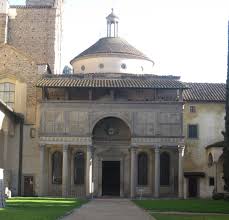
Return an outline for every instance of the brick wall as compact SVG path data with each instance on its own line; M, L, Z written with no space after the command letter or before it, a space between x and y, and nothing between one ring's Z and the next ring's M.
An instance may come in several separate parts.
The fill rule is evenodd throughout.
M20 49L32 57L38 63L48 63L53 73L60 73L59 67L60 65L60 52L61 34L60 32L61 22L59 14L61 15L61 12L59 8L43 7L36 7L32 8L24 7L16 8L17 14L16 19L9 19L8 32L8 43L13 46Z
M25 123L33 124L36 123L36 112L37 98L39 98L40 94L37 89L36 86L36 82L40 76L36 73L38 73L38 68L35 62L30 58L17 51L17 50L12 47L7 45L2 45L4 46L0 46L0 79L8 78L15 79L27 84L27 89L26 94L27 92L26 102Z
M5 43L6 41L7 36L7 32L6 28L7 22L8 19L6 14L0 13L0 44Z

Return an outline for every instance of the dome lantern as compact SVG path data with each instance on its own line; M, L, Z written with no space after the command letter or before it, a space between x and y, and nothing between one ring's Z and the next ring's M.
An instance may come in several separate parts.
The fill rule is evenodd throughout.
M107 37L118 37L118 27L119 19L114 13L113 7L112 10L111 14L110 14L106 17L107 23Z

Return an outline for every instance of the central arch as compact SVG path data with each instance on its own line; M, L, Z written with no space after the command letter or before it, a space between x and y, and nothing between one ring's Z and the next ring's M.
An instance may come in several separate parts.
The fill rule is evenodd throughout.
M102 141L103 142L115 142L119 141L128 142L131 140L131 132L130 128L125 121L117 117L109 116L111 117L106 117L98 121L93 128L92 133L92 139L93 143L97 142L97 143Z
M128 151L128 146L130 145L131 137L131 131L128 125L120 118L111 116L100 119L95 125L92 131L92 142L96 149L95 159L98 164L98 184L97 184L99 196L123 196L123 186L124 172L124 156Z

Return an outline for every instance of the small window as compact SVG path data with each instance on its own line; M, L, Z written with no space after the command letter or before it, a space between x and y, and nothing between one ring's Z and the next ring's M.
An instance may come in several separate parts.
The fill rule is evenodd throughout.
M196 113L196 106L190 106L190 113Z
M104 68L104 64L102 63L100 63L99 66L100 69L103 69Z
M85 70L85 66L83 64L81 67L82 72L83 71Z
M190 138L197 139L198 137L198 125L188 125L188 138Z
M123 63L122 65L121 63L121 68L124 69L128 68L127 67L125 63Z
M215 182L214 177L209 177L209 186L214 186L215 184Z

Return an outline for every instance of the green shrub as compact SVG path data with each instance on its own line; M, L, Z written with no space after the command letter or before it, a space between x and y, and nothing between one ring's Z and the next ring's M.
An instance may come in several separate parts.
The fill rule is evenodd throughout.
M212 199L213 198L215 200L220 200L224 199L224 193L213 193Z

